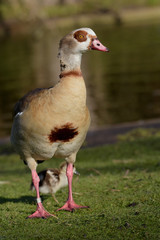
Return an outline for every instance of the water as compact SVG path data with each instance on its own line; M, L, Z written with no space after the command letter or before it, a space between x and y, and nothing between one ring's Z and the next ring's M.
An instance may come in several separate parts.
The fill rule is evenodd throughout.
M105 53L94 51L86 53L83 57L82 62L82 69L87 87L88 99L87 99L92 118L92 123L91 127L96 127L119 123L160 117L160 25L126 26L116 27L112 27L96 23L88 26L92 28L97 34L102 43L110 49L110 53ZM16 101L28 91L37 87L48 87L53 85L58 81L59 69L59 63L57 57L57 49L60 38L70 31L81 26L76 26L63 29L60 28L51 32L39 29L33 34L26 36L16 36L0 42L0 137L9 136L12 119L12 110Z

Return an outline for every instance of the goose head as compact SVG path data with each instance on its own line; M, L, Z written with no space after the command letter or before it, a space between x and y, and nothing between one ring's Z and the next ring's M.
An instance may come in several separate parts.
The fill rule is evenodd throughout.
M83 53L88 50L96 50L104 52L109 52L108 48L103 45L98 39L95 33L92 29L88 28L80 28L75 30L68 34L60 40L59 47L59 52L58 56L60 57L61 67L62 71L69 66L69 70L77 68L80 68L81 59L82 53Z
M109 50L104 46L102 44L98 39L95 33L92 29L88 28L79 28L81 29L77 29L68 34L63 38L62 38L60 42L59 49L65 51L65 52L69 52L74 54L78 53L82 53L88 50L100 50L98 51L108 52Z

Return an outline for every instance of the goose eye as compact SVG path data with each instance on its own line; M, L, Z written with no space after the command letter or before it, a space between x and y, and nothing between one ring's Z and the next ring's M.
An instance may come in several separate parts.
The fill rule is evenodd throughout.
M80 34L79 37L80 39L84 38L84 36Z

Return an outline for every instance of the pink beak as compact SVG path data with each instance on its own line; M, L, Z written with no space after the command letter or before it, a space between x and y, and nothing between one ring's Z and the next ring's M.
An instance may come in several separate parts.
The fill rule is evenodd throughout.
M92 50L97 50L105 52L109 52L109 49L103 45L101 43L98 39L93 39L93 41L91 47Z

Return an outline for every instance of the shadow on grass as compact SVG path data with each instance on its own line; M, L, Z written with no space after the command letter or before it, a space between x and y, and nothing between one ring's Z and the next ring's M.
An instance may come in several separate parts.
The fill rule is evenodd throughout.
M20 203L31 204L35 204L36 200L36 198L32 196L22 196L19 198L12 198L0 197L0 204L4 204L9 202L12 203ZM50 196L43 196L41 197L42 201L42 202L48 198Z
M7 144L1 144L0 147L0 155L9 155L15 153L15 151L13 147L10 143L5 143Z
M8 174L11 175L17 176L15 175L19 176L23 176L22 175L30 173L30 170L27 168L22 168L24 169L20 168L22 169L17 168L13 170L11 169L0 170L0 175L4 175L3 176L7 175L8 177Z

